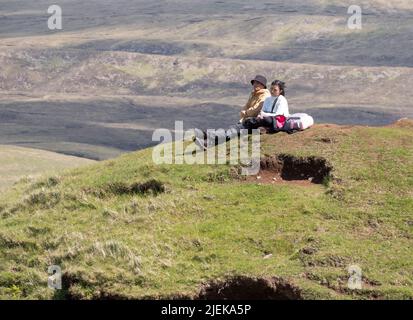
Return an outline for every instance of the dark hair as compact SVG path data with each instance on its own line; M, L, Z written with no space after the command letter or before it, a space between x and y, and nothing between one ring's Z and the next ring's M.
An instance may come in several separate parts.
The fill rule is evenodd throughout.
M284 82L280 80L274 80L271 84L271 86L278 86L280 89L282 95L284 96L286 95L285 92L286 86L285 82Z

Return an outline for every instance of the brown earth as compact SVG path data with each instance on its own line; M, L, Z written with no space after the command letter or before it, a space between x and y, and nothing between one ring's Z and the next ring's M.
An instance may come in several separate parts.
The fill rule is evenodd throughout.
M313 184L321 184L331 177L332 166L325 159L316 157L311 157L301 158L283 154L262 158L260 165L261 169L258 175L247 177L246 182L256 182L260 184L295 184L307 186Z

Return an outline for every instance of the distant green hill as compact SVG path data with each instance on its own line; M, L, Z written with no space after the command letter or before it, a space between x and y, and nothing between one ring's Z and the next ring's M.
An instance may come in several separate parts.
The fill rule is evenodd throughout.
M93 163L95 161L77 157L64 155L52 152L36 149L26 148L14 146L0 145L0 190L10 186L21 178L25 178L28 180L37 177L42 174L48 173L50 174L54 171L60 171L63 169L76 167L82 165Z
M305 132L289 135L284 133L262 136L263 171L259 177L244 179L230 165L153 165L151 148L33 182L21 182L1 197L0 205L0 298L71 298L80 299L103 298L221 298L225 297L358 299L413 298L413 193L413 122L406 120L390 127L344 127L333 125L319 125ZM56 293L47 287L47 267L58 264L63 270L63 290ZM358 265L362 271L362 290L350 290L347 285L350 265Z

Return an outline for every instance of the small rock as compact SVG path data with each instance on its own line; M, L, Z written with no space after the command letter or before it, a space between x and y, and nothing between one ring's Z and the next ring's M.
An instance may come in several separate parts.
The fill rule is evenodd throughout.
M272 179L275 181L277 181L277 178L275 177Z
M261 178L261 176L257 176L257 180L260 180Z
M309 181L312 182L314 178L312 177L308 178Z
M269 259L274 255L271 254L267 254L269 255L265 255L263 259Z

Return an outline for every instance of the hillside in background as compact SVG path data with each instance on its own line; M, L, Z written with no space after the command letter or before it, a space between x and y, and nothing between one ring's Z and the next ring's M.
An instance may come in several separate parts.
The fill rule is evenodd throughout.
M288 82L287 94L292 112L304 111L312 114L318 123L378 125L388 124L402 117L413 117L411 85L412 81L413 7L410 1L359 1L364 13L362 30L347 29L349 1L264 1L247 4L243 1L108 1L56 1L63 9L63 31L47 30L47 1L2 1L0 11L2 26L0 34L0 143L27 146L95 159L112 158L122 153L154 145L150 138L154 126L172 128L174 120L183 120L186 128L201 126L208 128L226 127L238 120L238 111L245 102L250 91L249 80L259 72L271 79L278 78Z

